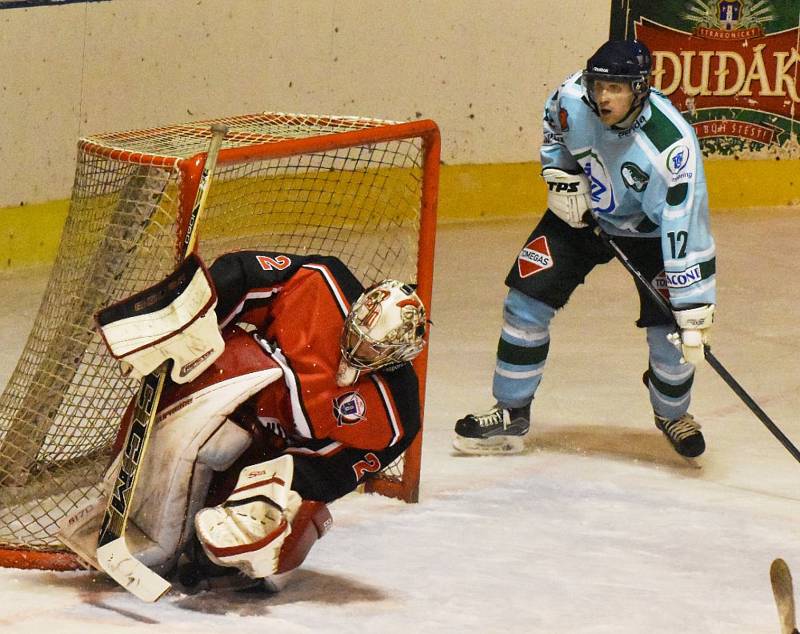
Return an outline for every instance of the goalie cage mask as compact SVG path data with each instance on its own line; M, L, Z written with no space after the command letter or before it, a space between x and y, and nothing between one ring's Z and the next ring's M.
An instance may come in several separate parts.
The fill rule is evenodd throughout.
M652 68L652 58L649 50L640 40L610 40L601 46L588 60L581 79L587 101L597 115L599 111L595 96L595 81L601 81L625 83L629 85L633 93L633 100L631 106L623 120L642 104L650 92L650 76Z
M425 308L413 287L396 280L385 280L366 290L354 303L345 321L340 343L342 357L349 366L358 370L374 370L393 364L410 361L417 357L424 347L427 324Z

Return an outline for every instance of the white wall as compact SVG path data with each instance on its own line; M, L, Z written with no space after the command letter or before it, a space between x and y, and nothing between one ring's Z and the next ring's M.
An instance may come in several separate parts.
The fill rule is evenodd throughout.
M266 110L363 115L400 120L434 118L443 130L443 160L448 163L524 162L537 156L541 106L549 90L582 63L607 36L611 0L447 0L113 0L86 4L0 10L0 96L4 114L0 119L0 207L67 197L73 176L76 140L82 134L129 129Z

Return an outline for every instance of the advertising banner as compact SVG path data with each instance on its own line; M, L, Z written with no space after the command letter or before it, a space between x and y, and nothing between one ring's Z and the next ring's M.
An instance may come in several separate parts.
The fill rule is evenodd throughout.
M636 37L649 47L653 55L653 86L671 99L694 127L705 154L754 158L800 158L798 135L800 131L800 96L798 89L800 70L800 0L618 0L612 0L611 37L620 39Z

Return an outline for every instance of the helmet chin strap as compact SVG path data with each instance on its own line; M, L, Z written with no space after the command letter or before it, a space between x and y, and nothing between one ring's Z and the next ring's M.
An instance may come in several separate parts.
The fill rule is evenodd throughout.
M616 130L623 130L629 128L633 123L640 113L644 106L644 101L642 100L637 105L635 97L628 111L618 122L611 125L610 128Z

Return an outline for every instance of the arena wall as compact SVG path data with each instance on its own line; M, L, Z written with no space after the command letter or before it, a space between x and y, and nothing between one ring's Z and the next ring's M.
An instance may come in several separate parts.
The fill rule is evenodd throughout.
M440 221L539 216L546 200L537 165L542 104L551 88L585 63L585 59L608 35L611 1L562 0L557 7L545 0L438 0L430 3L423 0L302 0L295 2L259 0L104 0L24 7L15 2L0 0L0 56L4 61L1 80L4 114L0 121L0 268L52 260L66 213L78 138L84 134L139 128L264 110L359 115L398 120L435 119L443 132ZM800 204L799 161L757 160L723 160L707 162L711 203L715 209Z

